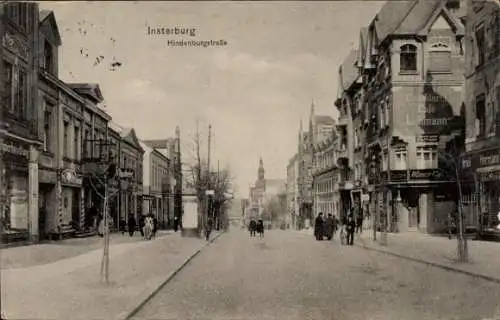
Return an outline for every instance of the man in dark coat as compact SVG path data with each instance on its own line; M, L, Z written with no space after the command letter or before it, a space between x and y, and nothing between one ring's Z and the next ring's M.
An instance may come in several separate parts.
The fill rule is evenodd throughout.
M328 240L330 240L333 238L334 230L334 221L333 217L331 213L329 213L324 223L324 226L325 234Z
M357 234L361 234L362 233L363 219L363 214L361 210L358 211L358 212L356 224L356 232Z
M323 214L320 212L316 218L315 220L314 233L316 240L323 240L323 232L324 234L323 225Z
M152 215L153 223L153 228L152 233L153 237L155 237L158 229L158 221L157 217L156 217Z
M348 245L353 245L354 234L356 226L352 215L349 215L346 224L347 242Z
M141 214L140 218L139 219L139 230L141 234L141 237L144 237L144 233L143 228L145 224L145 219L144 215Z
M135 230L136 226L136 222L135 218L133 214L131 214L129 215L128 224L128 230L130 237L133 237Z

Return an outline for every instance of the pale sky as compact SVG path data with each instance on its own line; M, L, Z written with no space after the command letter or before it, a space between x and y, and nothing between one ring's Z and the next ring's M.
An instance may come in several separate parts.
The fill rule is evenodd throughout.
M286 178L286 168L289 158L297 151L297 137L300 119L307 128L311 100L314 99L317 113L338 118L333 103L337 94L338 67L351 49L359 43L359 29L369 23L383 3L378 1L292 2L139 2L41 2L40 8L54 10L63 44L60 50L60 77L67 82L98 82L106 100L106 110L119 125L134 128L141 139L159 139L173 136L176 125L180 125L183 157L186 162L193 161L193 138L198 118L203 139L202 152L206 155L208 123L212 124L215 137L211 161L216 166L219 159L221 167L229 165L235 177L235 190L239 196L247 197L249 184L255 182L259 158L263 158L267 178ZM168 47L167 40L226 40L227 47ZM196 28L196 36L147 35L147 26L160 27ZM112 72L109 66L114 58L123 65ZM94 67L95 57L104 56L102 62Z

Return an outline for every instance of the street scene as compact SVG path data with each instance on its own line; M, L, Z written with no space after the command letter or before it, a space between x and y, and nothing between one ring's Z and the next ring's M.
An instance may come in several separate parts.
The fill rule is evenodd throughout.
M59 1L4 1L0 3L0 105L0 319L500 319L500 19L500 0L400 0L396 1L267 1L263 2Z

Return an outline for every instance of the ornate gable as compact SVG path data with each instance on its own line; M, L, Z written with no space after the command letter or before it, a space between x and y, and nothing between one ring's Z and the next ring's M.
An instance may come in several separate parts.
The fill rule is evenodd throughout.
M419 35L427 36L430 31L436 29L443 30L450 29L458 36L464 36L465 32L465 28L458 18L455 17L442 5L436 8L423 28L419 31Z
M53 11L42 11L40 15L40 20L39 27L42 33L50 42L56 46L60 46L62 43L60 34L55 16Z
M138 150L142 152L144 152L144 150L141 145L137 136L134 129L132 128L126 136L125 138L127 142L128 142L132 145Z

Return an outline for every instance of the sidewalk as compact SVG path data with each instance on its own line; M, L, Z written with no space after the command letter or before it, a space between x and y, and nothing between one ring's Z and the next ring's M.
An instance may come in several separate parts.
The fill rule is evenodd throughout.
M7 319L124 319L138 305L147 298L174 272L185 264L185 262L205 246L207 241L195 238L182 238L178 232L151 241L117 244L110 248L110 283L109 287L100 282L100 267L102 250L95 250L82 255L48 264L23 268L2 270L1 283L2 312Z
M360 237L356 236L354 243L359 246L422 262L433 265L449 270L480 277L491 281L500 282L500 273L498 269L500 265L500 244L495 242L479 241L468 239L469 263L463 264L456 263L457 253L457 239L450 240L446 237L432 236L414 232L395 234L388 234L387 241L387 246L380 245L381 234L377 231L377 242L373 242L373 232L369 231L365 231Z
M22 268L51 263L64 259L70 258L96 250L102 250L103 244L103 237L95 236L84 238L71 238L59 241L52 241L44 243L5 248L0 250L0 269ZM120 233L112 233L110 236L110 243L112 247L118 244L140 242L143 240L138 232L132 238L127 234L123 235ZM159 230L157 236L158 238L174 232L169 230Z

